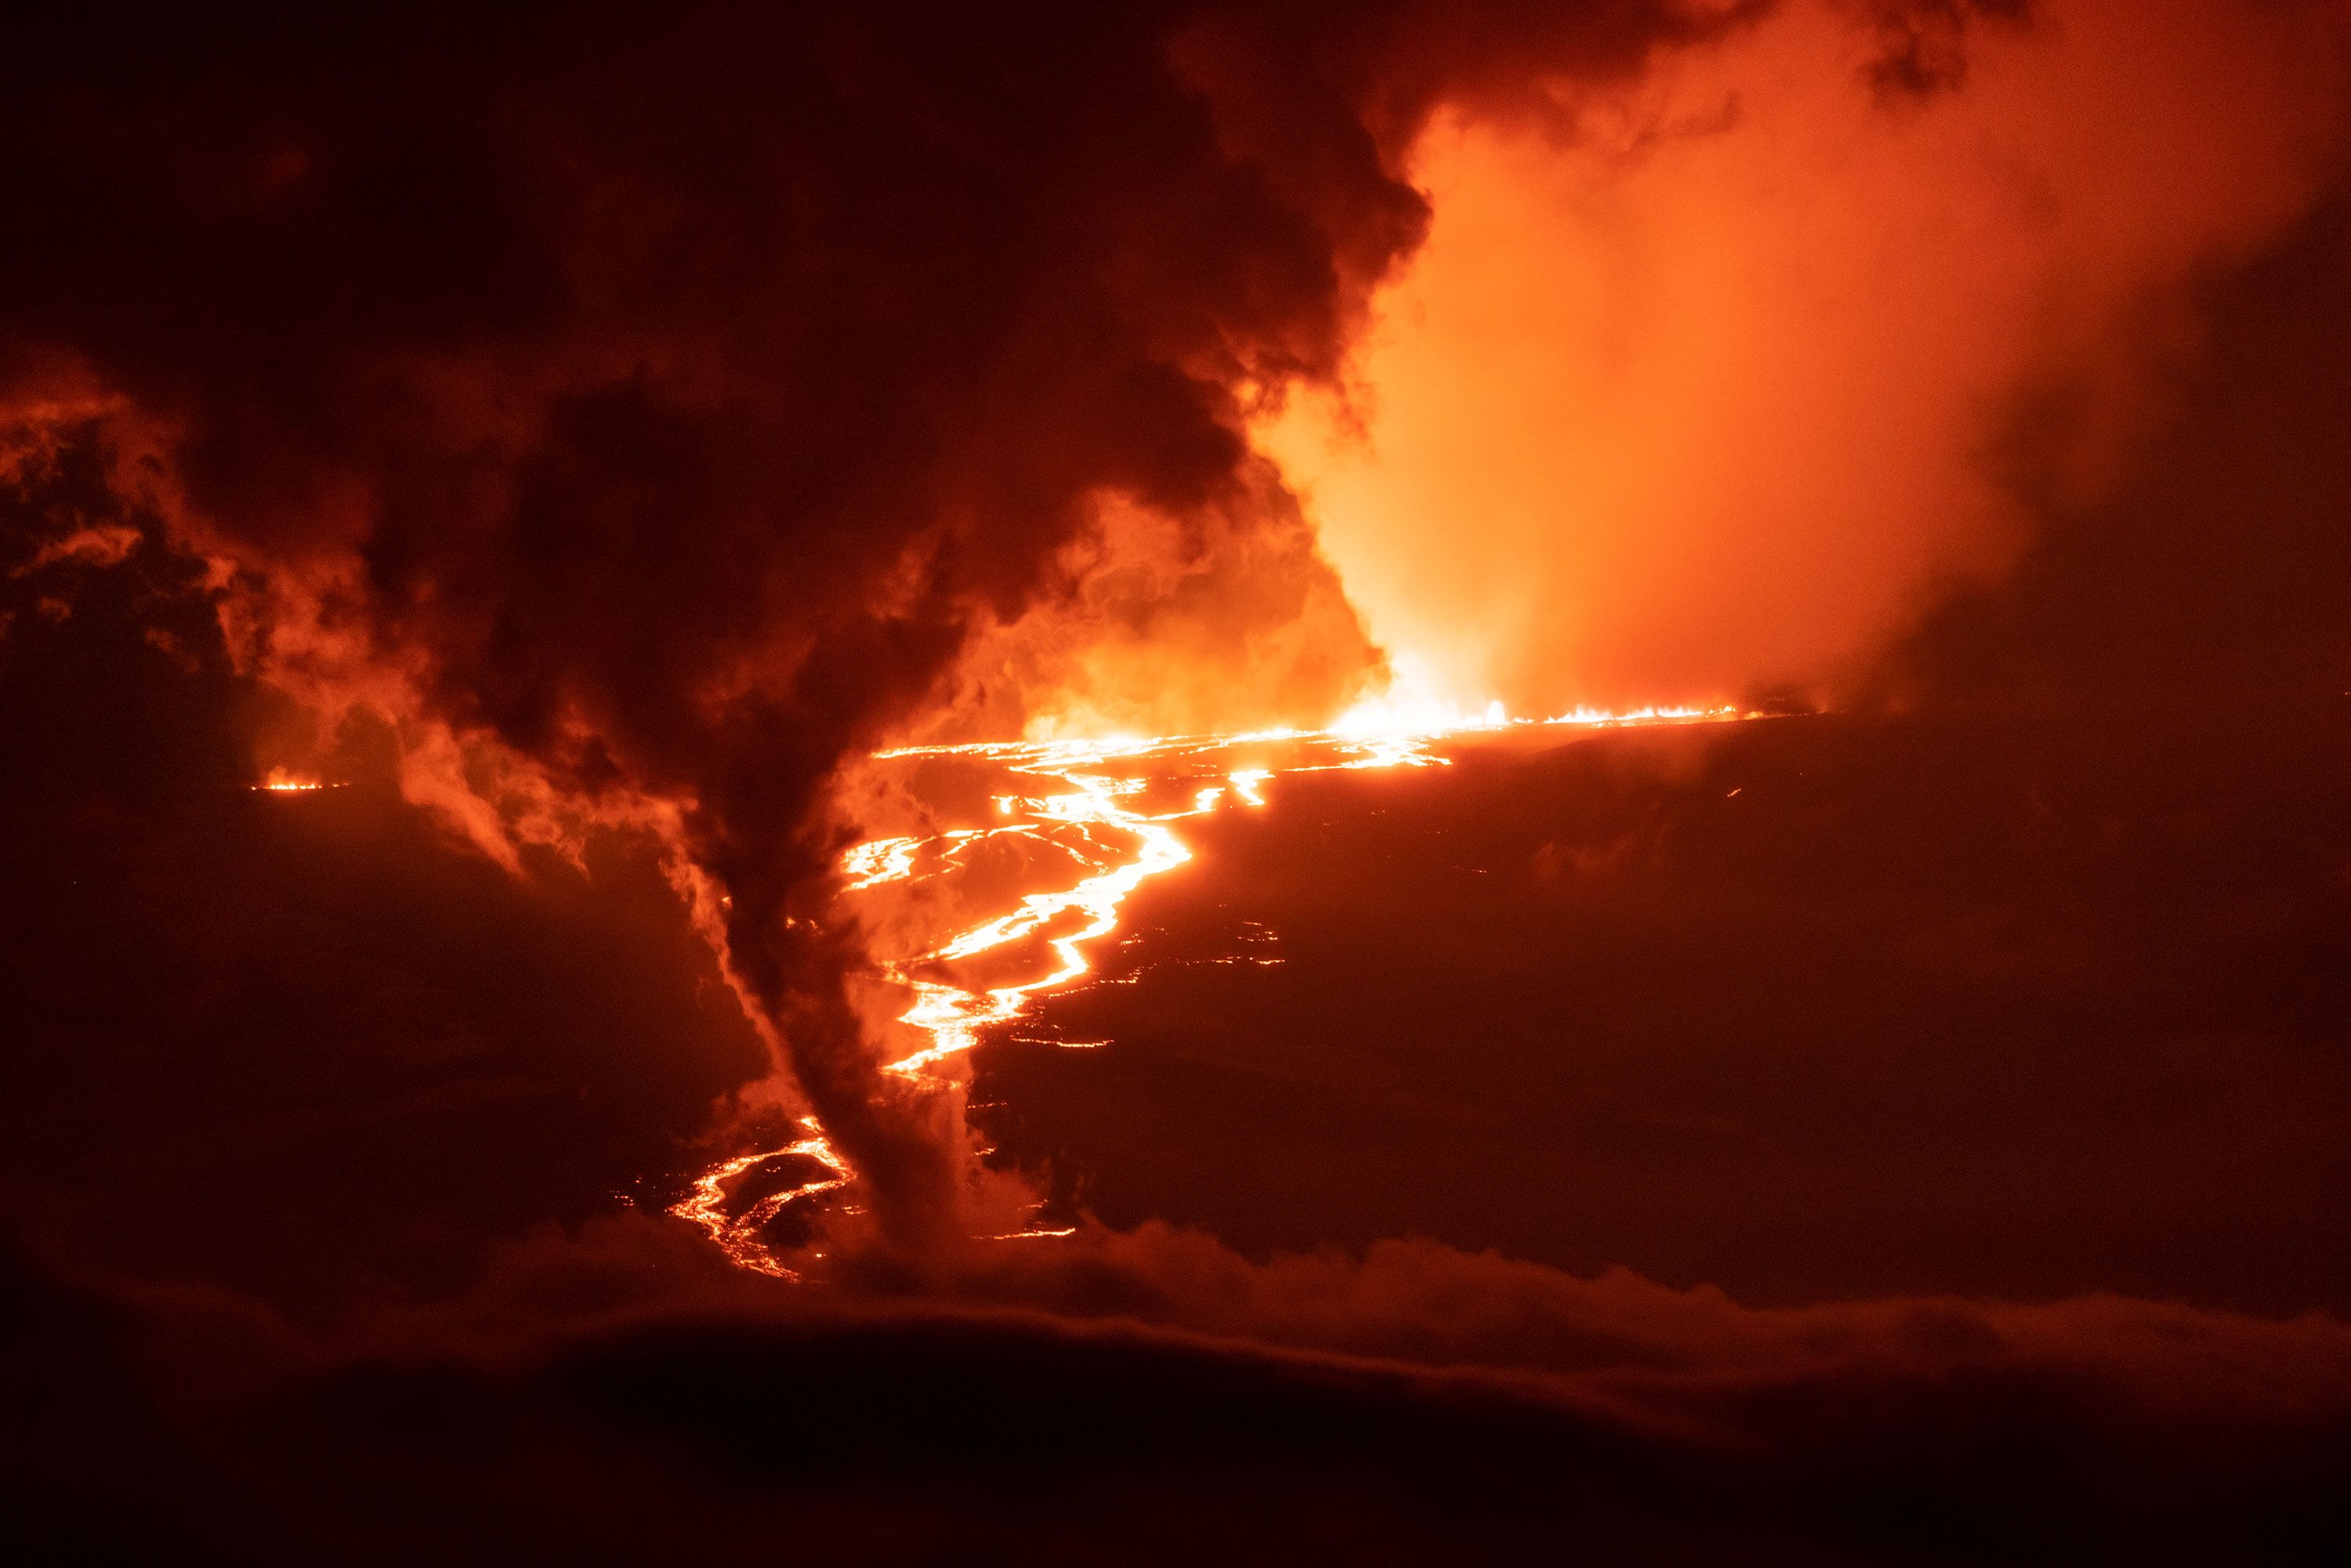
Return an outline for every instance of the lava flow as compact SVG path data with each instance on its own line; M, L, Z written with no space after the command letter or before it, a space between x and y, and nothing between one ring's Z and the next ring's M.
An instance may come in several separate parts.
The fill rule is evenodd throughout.
M273 767L264 780L250 787L253 790L272 793L305 793L342 787L309 777L295 774L281 767Z
M1622 714L1585 709L1543 720L1508 720L1496 705L1480 716L1407 719L1382 707L1362 710L1326 730L1271 729L1240 734L917 746L875 753L876 764L945 764L1016 787L991 795L998 822L866 840L841 856L842 897L858 899L874 955L872 977L912 996L897 1022L910 1033L886 1071L946 1089L937 1069L977 1046L984 1030L1019 1019L1033 996L1071 985L1090 971L1089 948L1116 929L1123 904L1141 883L1193 858L1173 824L1236 804L1264 809L1271 778L1323 771L1451 765L1436 745L1451 737L1536 728L1719 720L1741 716L1736 708L1649 708ZM763 1233L792 1205L850 1187L856 1175L827 1142L813 1118L802 1118L803 1137L785 1147L740 1155L706 1170L670 1212L701 1226L739 1265L793 1278ZM895 956L883 932L926 926L915 893L958 874L969 882L983 847L1009 841L1029 852L1022 863L1065 862L1070 870L1056 886L1017 894L1010 906L952 924L942 940L918 937ZM1068 1234L1026 1228L987 1239ZM799 1168L800 1181L778 1185L778 1166ZM873 907L887 897L902 907Z

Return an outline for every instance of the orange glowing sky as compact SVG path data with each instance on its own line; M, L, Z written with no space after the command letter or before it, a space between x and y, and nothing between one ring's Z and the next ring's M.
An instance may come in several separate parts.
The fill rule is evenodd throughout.
M2035 485L2091 487L2195 336L2184 293L2204 272L2272 236L2304 208L2337 151L2335 62L2316 12L2281 7L2253 20L2202 0L2056 5L2032 28L1978 27L1964 89L1888 103L1863 78L1866 38L1834 6L1796 4L1721 46L1677 56L1632 88L1510 120L1442 115L1416 144L1411 167L1434 206L1428 243L1380 298L1348 398L1301 397L1258 430L1319 520L1322 543L1372 632L1419 683L1465 705L1499 695L1514 712L1735 696L1782 684L1831 685L1956 579L1998 572L2026 534L2017 495ZM2019 451L2011 428L2030 399L2063 402L2066 434Z

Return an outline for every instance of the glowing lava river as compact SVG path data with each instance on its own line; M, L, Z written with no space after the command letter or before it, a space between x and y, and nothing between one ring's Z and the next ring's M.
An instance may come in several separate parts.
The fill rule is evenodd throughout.
M1089 951L1118 928L1122 906L1143 883L1193 858L1177 824L1220 810L1268 810L1270 780L1295 773L1449 766L1442 743L1555 728L1718 721L1742 716L1730 708L1654 708L1622 714L1585 710L1545 720L1507 720L1496 708L1481 718L1414 725L1382 717L1312 731L1282 729L1226 735L921 746L880 752L871 761L891 786L884 810L918 818L919 830L873 836L841 857L840 899L863 927L872 965L864 984L904 1002L883 1038L886 1073L943 1091L960 1089L958 1071L987 1029L1019 1019L1033 997L1078 983L1090 971ZM742 1267L794 1278L785 1260L814 1238L816 1206L853 1200L856 1178L813 1118L800 1118L797 1137L735 1156L705 1171L671 1212L701 1227ZM983 1239L1067 1235L1069 1231L1019 1228ZM1073 1049L1109 1042L1058 1040Z

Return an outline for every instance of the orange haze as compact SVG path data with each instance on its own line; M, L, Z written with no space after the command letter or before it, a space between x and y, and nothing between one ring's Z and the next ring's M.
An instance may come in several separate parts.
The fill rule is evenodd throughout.
M1936 80L1869 71L1873 40L1850 6L1796 3L1719 47L1675 57L1618 94L1566 100L1550 119L1440 115L1413 150L1413 172L1435 209L1428 243L1381 298L1347 400L1301 396L1256 434L1301 491L1370 633L1443 695L1471 703L1499 694L1514 711L1743 695L1775 684L1834 682L1955 579L1998 570L2027 534L2032 486L2092 487L2120 460L2162 371L2194 346L2189 291L2201 275L2272 237L2307 205L2334 155L2342 8L2283 4L2249 13L2205 0L2059 0L2016 22L1978 20Z

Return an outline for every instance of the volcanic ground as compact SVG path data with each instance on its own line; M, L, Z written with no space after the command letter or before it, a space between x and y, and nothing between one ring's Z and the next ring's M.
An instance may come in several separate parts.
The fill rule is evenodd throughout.
M1454 766L1276 777L1264 810L1217 810L1180 825L1196 858L1140 887L1085 982L1040 998L977 1051L973 1118L1008 1164L1048 1181L1057 1218L1196 1225L1256 1255L1411 1235L1588 1271L1619 1264L1673 1285L1718 1284L1750 1304L1930 1291L2033 1299L2102 1290L2274 1313L2351 1307L2351 1166L2345 1106L2351 1106L2351 701L2199 712L2121 708L2048 718L1801 716L1581 735L1541 730L1450 743Z

